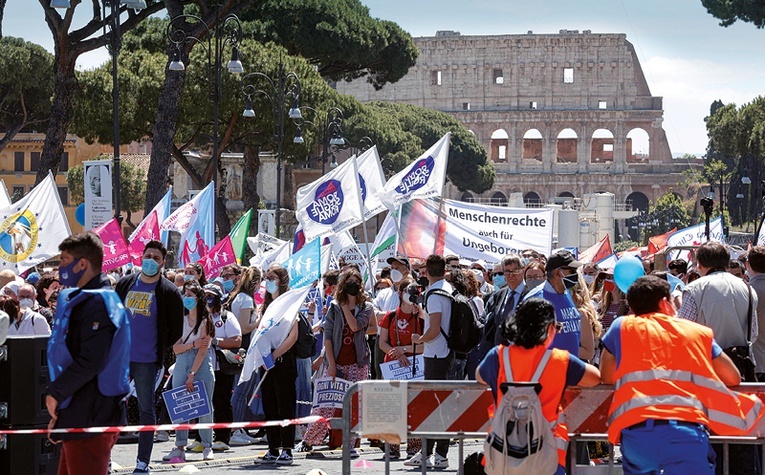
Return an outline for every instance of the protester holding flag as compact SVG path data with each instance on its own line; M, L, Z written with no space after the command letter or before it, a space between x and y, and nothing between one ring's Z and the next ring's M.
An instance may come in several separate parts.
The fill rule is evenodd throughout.
M293 348L298 336L298 320L294 320L291 328L285 340L277 348L273 348L270 354L271 362L263 362L271 367L261 367L261 392L264 412L267 420L282 420L294 418L296 409L296 381L297 375L296 356ZM279 465L288 465L293 462L292 449L294 444L295 430L294 424L285 426L270 426L266 428L269 450L260 460L264 463L275 463ZM266 274L266 288L267 292L264 302L262 311L263 315L271 303L281 295L289 291L289 275L287 270L279 265L271 265Z
M370 359L370 353L366 340L366 331L374 311L368 296L363 288L363 278L358 270L351 268L341 273L336 291L335 298L330 306L324 327L324 343L326 367L323 372L322 377L340 377L351 382L357 382L368 378ZM316 422L308 427L299 451L311 451L314 445L321 443L329 428L328 422ZM323 416L327 421L333 417L334 409L328 408L315 408L311 414ZM358 458L358 454L352 447L351 458ZM355 448L356 439L351 439L351 446Z
M173 346L173 350L176 355L176 361L173 376L173 388L184 387L190 392L194 391L193 381L202 381L208 394L214 394L215 384L211 355L208 351L212 337L215 333L215 327L207 309L205 292L196 279L185 282L183 289L183 305L187 311L183 323L182 335ZM162 459L172 463L182 463L186 461L185 448L188 438L188 430L176 430L176 447ZM199 434L202 440L203 452L203 460L214 460L212 449L212 429L200 429ZM198 418L200 423L213 423L213 413Z

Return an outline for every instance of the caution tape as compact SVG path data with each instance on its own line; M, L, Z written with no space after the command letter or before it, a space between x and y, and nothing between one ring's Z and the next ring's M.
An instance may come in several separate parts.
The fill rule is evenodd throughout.
M230 428L232 429L270 427L278 426L285 427L291 425L309 424L317 422L326 422L326 418L319 416L307 416L307 417L274 421L205 423L181 424L143 425L94 427L84 428L58 428L50 429L46 428L26 429L0 429L0 435L43 434L88 433L107 433L168 431Z

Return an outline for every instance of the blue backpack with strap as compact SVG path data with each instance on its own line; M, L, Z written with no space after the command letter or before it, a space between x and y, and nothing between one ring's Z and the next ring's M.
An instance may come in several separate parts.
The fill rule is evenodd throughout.
M50 380L54 381L72 364L73 359L66 345L66 337L69 327L71 312L73 308L87 299L95 297L101 297L111 321L116 327L109 354L97 378L99 391L105 396L116 396L125 395L130 392L129 379L129 368L131 339L128 314L116 292L111 289L95 289L89 290L74 288L61 291L58 298L57 312L54 318L54 325L48 343L47 354ZM71 401L71 397L58 404L62 409L66 408Z

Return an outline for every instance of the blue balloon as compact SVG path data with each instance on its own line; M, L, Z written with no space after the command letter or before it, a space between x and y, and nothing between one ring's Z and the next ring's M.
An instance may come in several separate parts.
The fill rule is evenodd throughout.
M614 268L614 278L615 282L621 291L626 294L629 288L637 279L645 274L641 260L635 256L627 256L618 260Z
M76 207L75 211L75 218L77 222L81 225L85 226L85 205L84 203Z

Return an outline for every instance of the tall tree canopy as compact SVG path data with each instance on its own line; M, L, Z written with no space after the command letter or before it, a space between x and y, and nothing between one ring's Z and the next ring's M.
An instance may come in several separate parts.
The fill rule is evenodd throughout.
M732 25L738 20L753 23L757 28L761 28L765 27L765 3L757 0L702 0L703 5L711 15L721 20L720 25L726 27Z
M2 37L0 41L0 109L0 149L1 152L19 131L43 128L50 113L53 84L52 72L53 56L40 46L23 40L22 38Z

